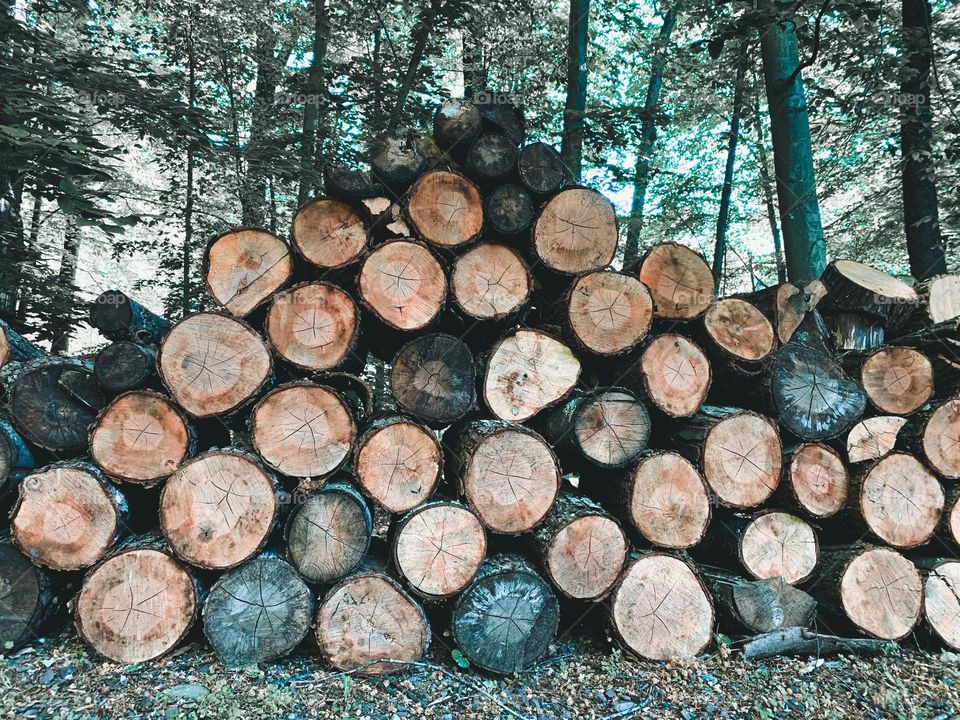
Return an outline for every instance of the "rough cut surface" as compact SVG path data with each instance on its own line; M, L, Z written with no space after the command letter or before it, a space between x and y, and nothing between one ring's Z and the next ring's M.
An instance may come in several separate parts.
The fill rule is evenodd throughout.
M923 453L936 470L945 477L952 479L960 478L960 399L953 399L942 404L935 409L928 419L924 430L922 442Z
M809 578L818 563L819 551L816 535L812 527L799 517L784 512L765 512L754 518L743 532L740 543L740 554L743 565L752 576L759 579L782 577L787 583L798 584Z
M653 302L649 289L636 278L624 273L604 271L596 271L577 278L571 286L567 300L567 321L576 341L588 351L601 355L616 355L627 351L636 346L648 333L653 319Z
M694 466L680 455L670 452L658 452L641 459L628 474L625 481L625 500L628 517L646 540L661 547L684 549L694 546L703 538L711 519L711 505L706 483Z
M881 458L893 450L896 444L898 433L906 422L905 418L894 416L877 416L861 421L851 429L847 437L846 446L849 463L864 462Z
M768 498L778 485L782 461L782 450L779 435L776 428L770 420L753 412L740 412L720 421L709 433L703 449L703 465L704 475L709 485L723 503L737 507L755 507Z
M710 388L712 373L708 358L694 342L679 334L665 333L652 339L642 351L640 366L643 377L643 386L651 402L670 417L690 417L698 410L704 401Z
M421 335L405 345L395 355L390 373L390 387L397 404L405 411L432 426L443 427L461 418L471 410L475 403L475 368L473 355L466 344L455 337L445 334Z
M376 424L362 436L357 445L354 469L358 483L363 492L387 510L394 513L406 512L429 498L439 482L443 463L442 451L439 441L430 431L409 419L395 417Z
M647 445L651 427L650 417L646 407L628 392L616 389L598 391L585 398L579 405L573 419L573 435L582 453L595 464L601 467L622 467L635 458Z
M595 599L604 596L619 576L626 560L628 548L626 536L616 521L600 509L571 511L558 501L556 523L552 514L544 523L544 541L547 546L544 559L546 574L564 596L576 599Z
M293 260L288 246L276 236L262 229L250 228L237 228L221 235L212 242L207 251L205 270L206 286L211 297L234 316L243 317L270 298L272 294L287 282L293 272Z
M871 547L862 551L847 565L842 574L840 584L842 606L849 619L865 633L883 639L897 640L909 634L919 620L922 602L922 581L919 573L911 562L895 551L885 548Z
M380 245L365 259L358 279L359 292L365 304L388 326L401 331L410 331L420 329L428 325L437 317L443 306L447 290L443 268L427 247L414 241L398 240Z
M562 191L552 198L543 208L533 227L534 251L546 267L560 273L575 275L604 267L612 261L616 250L618 230L615 211L611 202L598 192L585 188L571 188Z
M435 246L446 248L455 248L471 243L477 239L483 226L483 203L479 192L474 184L464 176L443 170L427 172L410 188L406 209L407 219L416 236Z
M326 370L337 367L346 360L353 349L359 330L360 319L358 310L351 296L341 288L326 282L312 282L298 285L274 296L266 321L266 332L269 342L280 356L295 366L308 370Z
M865 393L873 405L882 413L907 415L919 409L930 399L934 390L934 378L932 366L928 358L919 351L904 347L887 347L873 354L863 363L860 376Z
M361 214L348 203L330 198L316 198L300 208L294 216L291 225L291 240L294 246L307 261L320 268L327 269L344 267L358 260L367 244L367 227Z
M930 628L943 643L954 650L960 649L960 562L948 560L937 564L930 572L924 583L924 615Z
M886 456L869 469L863 478L860 489L860 508L864 519L870 529L884 542L895 547L906 548L916 547L929 539L939 524L945 500L943 490L937 478L917 459L905 453L895 452Z
M809 514L818 518L834 515L847 505L849 475L838 453L831 448L820 443L807 443L796 449L791 455L788 473L792 491L799 505Z
M702 257L691 248L672 242L656 244L644 256L639 267L639 277L651 291L655 306L655 315L662 318L683 320L695 318L707 310L714 298L715 284L711 270Z
M704 325L709 336L717 346L730 356L736 359L748 361L759 361L766 357L774 350L776 341L772 324L756 307L743 300L735 298L726 298L713 303L704 316Z
M526 264L518 252L507 245L491 243L482 243L464 253L454 262L451 274L451 294L458 307L469 317L484 320L501 319L518 311L527 301L531 292L531 282Z

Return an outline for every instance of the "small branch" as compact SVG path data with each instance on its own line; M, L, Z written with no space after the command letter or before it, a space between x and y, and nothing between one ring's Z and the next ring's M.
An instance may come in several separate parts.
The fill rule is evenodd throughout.
M875 639L853 638L844 638L831 635L819 634L805 628L793 627L756 636L744 645L744 659L752 660L787 655L809 655L822 656L834 654L882 654L890 646L890 642Z

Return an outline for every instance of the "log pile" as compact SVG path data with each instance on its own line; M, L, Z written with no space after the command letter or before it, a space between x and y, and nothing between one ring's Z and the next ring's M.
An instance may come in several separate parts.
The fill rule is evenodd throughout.
M659 661L689 657L707 650L717 633L756 636L755 656L819 647L812 622L832 633L866 635L871 641L826 637L824 646L842 651L906 637L925 619L929 637L960 650L960 513L955 481L960 478L960 281L952 275L916 288L850 259L833 261L820 280L718 299L711 269L695 250L670 241L650 246L635 267L614 269L619 228L613 205L597 191L568 183L558 152L542 142L525 144L520 111L448 99L436 113L432 140L411 133L378 141L367 169L327 167L326 194L298 208L287 241L260 228L235 228L210 242L203 269L213 309L170 322L117 290L94 301L89 320L109 342L93 357L52 357L0 323L0 360L5 404L0 419L0 496L11 508L0 555L0 647L16 648L42 633L68 598L77 631L97 654L121 664L149 660L172 650L198 621L225 666L243 667L281 657L307 639L333 668L379 675L421 660L432 641L453 642L467 661L493 673L521 672L545 656L565 615L580 617L588 604L602 603L609 633L634 654Z

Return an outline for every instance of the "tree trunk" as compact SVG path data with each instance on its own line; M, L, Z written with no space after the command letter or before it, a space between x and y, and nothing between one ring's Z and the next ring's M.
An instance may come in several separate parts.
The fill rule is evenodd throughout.
M843 312L858 312L880 319L887 330L894 331L903 327L920 303L919 296L915 290L897 278L864 264L849 260L834 260L824 270L821 281L827 289L821 308Z
M778 285L786 283L786 268L783 256L782 240L777 217L777 210L774 200L773 183L771 177L760 108L759 95L755 90L753 96L753 113L757 136L756 146L757 152L759 178L768 222L773 242Z
M731 625L742 628L749 634L769 633L785 628L806 628L814 621L816 614L816 602L811 596L780 578L757 580L748 580L724 572L712 570L703 571L703 578L720 610L721 627L727 628Z
M800 584L810 577L817 565L819 554L819 547L814 529L805 521L794 515L776 511L764 511L754 516L744 527L738 538L738 554L740 562L749 575L757 579L781 578L790 584Z
M408 413L432 427L444 427L464 417L475 406L475 368L473 355L465 343L452 336L443 334L426 334L412 340L402 347L394 358L390 374L390 387L398 405Z
M253 228L237 228L220 235L207 248L204 263L204 271L207 292L214 301L236 317L245 317L258 307L269 300L274 293L287 283L293 273L293 258L287 245L279 238L267 231Z
M486 186L504 181L509 175L513 173L517 165L518 152L515 143L507 135L497 132L491 132L483 134L470 145L466 158L466 173L476 181Z
M590 0L570 0L567 53L566 98L563 116L562 146L561 153L563 160L571 175L574 182L579 183L581 179L587 87Z
M194 190L196 162L193 141L188 139L186 154L186 172L184 214L184 233L181 254L181 318L185 317L191 312L192 289L190 276L192 268L192 250L194 223ZM192 7L188 12L187 46L188 52L188 106L191 111L196 111L196 92L197 88L194 25L194 13Z
M441 0L428 0L426 8L420 13L411 31L412 49L408 64L398 90L397 100L391 112L387 132L392 133L397 129L404 118L404 110L408 96L411 91L430 37L433 26L440 12L446 8Z
M98 383L108 395L118 395L124 392L141 389L156 384L156 350L128 341L117 341L106 346L97 353L94 363L94 373Z
M9 362L25 362L43 356L44 352L14 331L6 322L0 319L0 369Z
M727 364L754 366L769 357L776 347L776 339L772 325L763 313L747 301L737 298L724 298L713 303L702 318L703 334L709 341L705 346Z
M467 146L475 140L480 134L482 126L482 116L478 108L469 100L453 98L445 101L438 107L434 116L433 127L433 136L439 146L444 149L450 151Z
M0 575L2 579L4 612L0 616L0 645L6 653L11 653L32 642L41 634L48 622L60 607L60 599L55 595L49 575L28 560L11 541L5 540L0 543Z
M616 251L618 232L616 213L612 203L599 192L585 188L575 187L563 190L552 198L542 209L533 227L533 248L536 256L547 269L565 276L576 275L606 267L613 260Z
M801 627L789 627L783 630L763 634L752 639L743 646L744 659L751 661L783 656L814 656L818 658L835 654L852 655L858 654L881 655L888 651L888 643L874 639L852 638L844 638L831 635L817 633Z
M938 527L945 502L943 489L935 475L913 456L905 453L897 452L887 455L867 470L860 481L859 502L860 513L870 530L886 544L899 548L909 549L926 543Z
M89 322L105 337L111 340L129 340L147 345L159 344L170 329L170 323L165 319L153 313L135 300L118 290L110 290L100 294L90 305Z
M64 235L64 241L56 283L55 292L59 300L53 311L48 331L51 336L51 354L65 354L69 345L70 336L73 330L71 312L75 306L76 276L82 239L80 230L75 218L69 215L66 219L66 229Z
M330 25L326 0L313 0L314 31L311 61L304 90L305 100L304 104L300 153L300 174L298 192L298 206L304 205L315 195L319 187L319 170L323 164L322 140L319 136L321 97L324 93L323 79L326 67L326 58L330 29Z
M842 358L842 364L851 370L851 375L858 378L870 403L882 414L909 415L917 411L932 397L934 390L934 374L932 365L927 357L917 350L907 347L888 347L865 354L856 352L845 354Z
M786 474L774 496L773 506L795 508L814 518L826 518L834 515L847 506L850 483L849 473L838 452L832 448L821 443L805 443L785 451L783 464L786 468Z
M470 323L481 321L502 321L517 314L527 303L532 293L533 284L528 266L518 251L508 245L493 243L481 243L454 260L450 274L450 295L457 308Z

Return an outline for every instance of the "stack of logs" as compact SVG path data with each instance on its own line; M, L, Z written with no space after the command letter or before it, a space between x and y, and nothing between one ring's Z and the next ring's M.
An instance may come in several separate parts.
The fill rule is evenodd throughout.
M915 288L858 262L835 259L819 280L718 299L710 268L695 250L669 241L650 247L636 266L613 271L619 230L613 205L593 189L571 185L556 149L542 143L524 144L523 116L516 107L447 100L436 113L432 138L409 133L377 142L368 171L335 166L325 173L326 193L298 209L286 241L260 228L235 228L211 241L204 264L211 309L170 323L119 291L104 292L91 306L90 321L110 342L93 357L48 356L4 325L0 349L7 408L0 422L0 490L10 501L9 539L0 545L0 644L16 648L45 630L61 599L69 599L77 631L98 654L123 664L156 658L178 646L197 621L226 666L247 666L287 654L308 636L334 668L384 674L422 659L433 637L485 670L511 674L543 658L564 619L580 618L588 604L601 604L611 633L633 653L649 659L686 658L705 651L717 635L773 634L801 646L815 617L819 628L897 641L922 626L949 647L960 648L960 562L952 561L960 535L956 482L960 475L960 276L943 276Z

